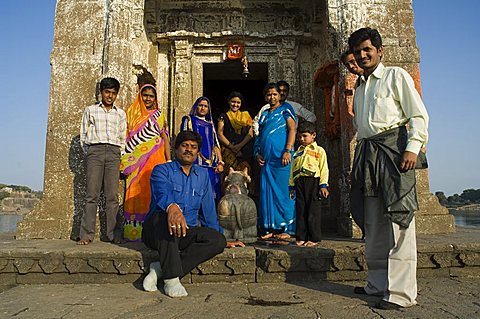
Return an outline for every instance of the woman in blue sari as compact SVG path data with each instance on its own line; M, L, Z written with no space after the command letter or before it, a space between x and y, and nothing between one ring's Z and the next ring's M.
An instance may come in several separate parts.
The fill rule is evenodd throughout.
M289 187L288 183L296 131L296 121L295 112L289 103L280 103L280 89L276 83L268 83L263 92L270 108L262 112L259 121L259 135L255 141L254 154L261 168L259 215L259 221L260 231L264 233L263 240L273 236L279 239L286 239L295 234L295 201L289 197Z
M202 146L195 163L208 169L215 200L217 204L221 196L221 179L220 174L223 170L225 164L222 160L220 146L215 128L213 122L211 114L210 100L203 96L197 99L191 109L189 115L182 117L181 131L187 130L196 132L200 134L202 138Z

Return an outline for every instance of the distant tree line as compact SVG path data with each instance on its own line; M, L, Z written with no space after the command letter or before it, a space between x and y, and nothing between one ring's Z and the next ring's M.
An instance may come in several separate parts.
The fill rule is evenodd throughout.
M34 191L28 187L27 186L15 185L0 184L0 201L4 199L5 198L10 196L10 193L4 190L4 188L11 188L13 191L18 192L25 192L34 194L37 198L41 199L43 195L43 191Z
M461 195L455 194L451 196L446 197L444 192L439 191L435 193L441 205L448 207L453 207L466 205L473 204L480 204L480 189L465 189Z

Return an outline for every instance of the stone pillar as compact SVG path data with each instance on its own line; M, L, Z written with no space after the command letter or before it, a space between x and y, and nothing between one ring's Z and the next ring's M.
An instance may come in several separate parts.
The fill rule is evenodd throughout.
M184 115L188 114L193 103L192 90L191 67L191 62L192 48L187 39L178 39L173 42L172 45L174 60L171 79L172 79L171 87L173 90L172 94L173 112L173 120L171 126L171 132L177 132L180 130L181 120Z
M337 58L347 47L347 39L352 32L367 25L378 29L382 36L385 55L383 59L384 64L400 66L407 70L412 76L419 92L421 92L419 68L420 56L415 40L415 33L411 0L379 2L374 0L328 0L328 12L329 24L332 28L335 35L332 40L332 47L337 50ZM435 196L429 192L428 170L417 171L417 193L420 209L417 213L417 233L430 234L454 232L454 217L448 214L448 210L441 206ZM345 196L351 182L349 177L355 145L355 132L348 117L342 117L342 151L344 155L343 173L345 174L341 192L342 200L342 209L348 209L350 199ZM341 83L346 90L350 81L345 71L342 75ZM359 235L358 229L354 223L350 223L353 236ZM347 107L348 101L344 100L344 106ZM340 233L345 233L345 228ZM431 106L427 105L427 110Z
M79 143L79 128L84 108L88 105L96 102L96 86L103 77L110 76L116 77L122 84L117 104L121 106L132 99L131 78L132 53L128 46L131 35L131 26L134 25L132 10L144 4L142 0L57 0L54 40L51 56L51 74L48 123L46 147L44 185L44 197L37 207L18 224L16 238L21 239L44 238L54 239L67 238L75 238L78 233L79 224L83 211L85 192L85 159Z
M282 80L287 81L290 85L290 90L288 99L295 100L296 96L297 79L297 75L295 67L297 62L296 59L298 51L298 47L296 43L295 39L282 39L282 41L278 43L278 59L280 74L279 72L280 77L275 81Z

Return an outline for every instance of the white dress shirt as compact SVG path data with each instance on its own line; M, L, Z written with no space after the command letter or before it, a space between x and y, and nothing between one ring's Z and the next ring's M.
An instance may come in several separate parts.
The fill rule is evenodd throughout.
M361 139L370 137L387 130L399 127L409 123L409 138L406 150L418 154L422 146L426 145L428 138L428 124L429 118L425 107L410 75L403 69L399 67L385 67L381 62L372 74L365 80L364 76L360 77L359 84L355 91L354 104L355 115L354 118L354 123L358 131L357 138Z

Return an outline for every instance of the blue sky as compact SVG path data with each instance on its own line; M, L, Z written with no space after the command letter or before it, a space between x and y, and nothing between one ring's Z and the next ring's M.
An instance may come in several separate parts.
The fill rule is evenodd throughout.
M480 71L479 55L480 47L478 11L480 13L480 0L414 0L415 20L417 43L421 52L421 62L420 66L424 100L430 115L430 140L427 146L430 169L430 188L432 192L442 190L448 195L458 193L467 188L480 188L480 170L477 162L480 157L480 107L479 98L474 93L480 89L479 77ZM3 2L0 14L0 84L0 118L4 135L1 142L0 171L0 183L26 185L36 190L43 189L43 173L45 142L47 122L50 70L49 59L52 46L55 0L17 0Z

